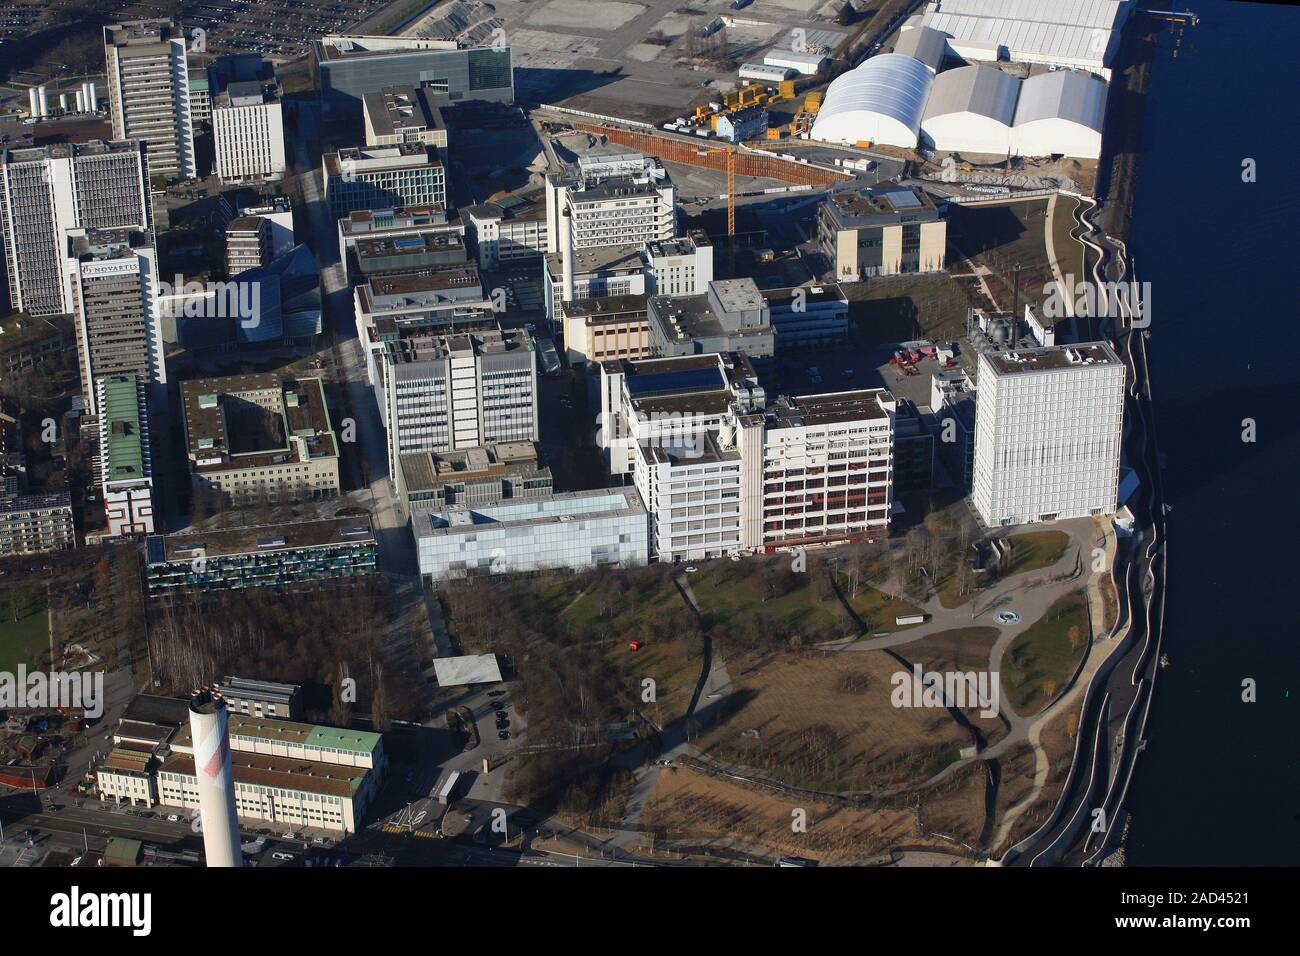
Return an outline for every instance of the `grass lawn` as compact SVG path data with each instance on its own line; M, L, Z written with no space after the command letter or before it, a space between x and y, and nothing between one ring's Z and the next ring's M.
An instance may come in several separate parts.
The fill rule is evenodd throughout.
M1026 716L1036 713L1057 694L1074 671L1089 639L1089 625L1086 597L1080 591L1059 598L1042 618L1022 633L1008 649L1003 659L1001 677L1003 691L1017 711Z
M1060 531L1026 532L1014 535L1007 539L1012 548L1012 555L1005 574L1010 575L1043 569L1055 564L1064 554L1069 543L1069 535Z
M689 584L702 612L718 624L727 625L739 617L752 616L757 610L791 634L840 626L848 632L848 622L838 602L820 602L814 596L806 573L798 586L780 597L768 598L750 562L715 562L689 577Z
M895 624L896 617L923 613L921 609L903 599L892 596L869 586L859 586L856 596L851 595L849 588L841 582L841 586L846 600L863 623L868 632L904 630L919 625L913 624L899 626Z
M44 588L12 587L0 592L0 670L15 671L18 664L35 665L39 657L48 651L49 634Z

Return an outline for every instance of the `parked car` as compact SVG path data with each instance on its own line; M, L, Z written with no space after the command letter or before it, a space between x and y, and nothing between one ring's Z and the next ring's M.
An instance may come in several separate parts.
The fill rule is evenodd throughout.
M498 738L503 741L508 740L510 736L509 731L505 730L500 730L498 734Z

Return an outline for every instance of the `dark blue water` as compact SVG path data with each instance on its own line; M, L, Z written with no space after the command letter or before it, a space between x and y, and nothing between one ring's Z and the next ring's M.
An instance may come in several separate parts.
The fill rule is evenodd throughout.
M1186 33L1176 59L1171 35L1162 36L1150 86L1132 235L1139 279L1152 282L1152 367L1160 445L1167 458L1165 489L1174 510L1169 519L1169 601L1164 645L1173 665L1160 674L1146 753L1141 756L1131 803L1130 865L1300 864L1300 481L1300 295L1300 201L1297 190L1300 150L1294 41L1300 33L1300 7L1190 0L1202 22ZM1241 702L1243 679L1258 683L1258 703ZM1257 160L1258 182L1242 182L1242 161ZM1243 418L1257 422L1258 442L1242 442Z

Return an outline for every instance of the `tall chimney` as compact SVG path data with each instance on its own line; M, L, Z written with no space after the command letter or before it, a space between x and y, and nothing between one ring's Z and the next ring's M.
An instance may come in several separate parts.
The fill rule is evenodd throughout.
M226 701L212 688L199 688L190 701L189 711L206 863L207 867L238 867L242 865L239 830L237 821Z
M562 302L574 301L574 275L571 215L570 211L567 207L562 210L560 220L560 248L562 260L563 285Z

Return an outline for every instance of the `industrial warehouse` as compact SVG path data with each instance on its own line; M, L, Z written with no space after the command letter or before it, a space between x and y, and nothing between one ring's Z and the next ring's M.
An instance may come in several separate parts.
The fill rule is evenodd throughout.
M830 84L810 137L825 142L1008 156L1061 155L1084 159L1100 158L1110 60L1128 3L1102 1L1069 5L1070 11L1033 0L1007 4L981 0L945 0L905 23L893 52L872 56ZM944 61L957 58L965 64L941 72Z

